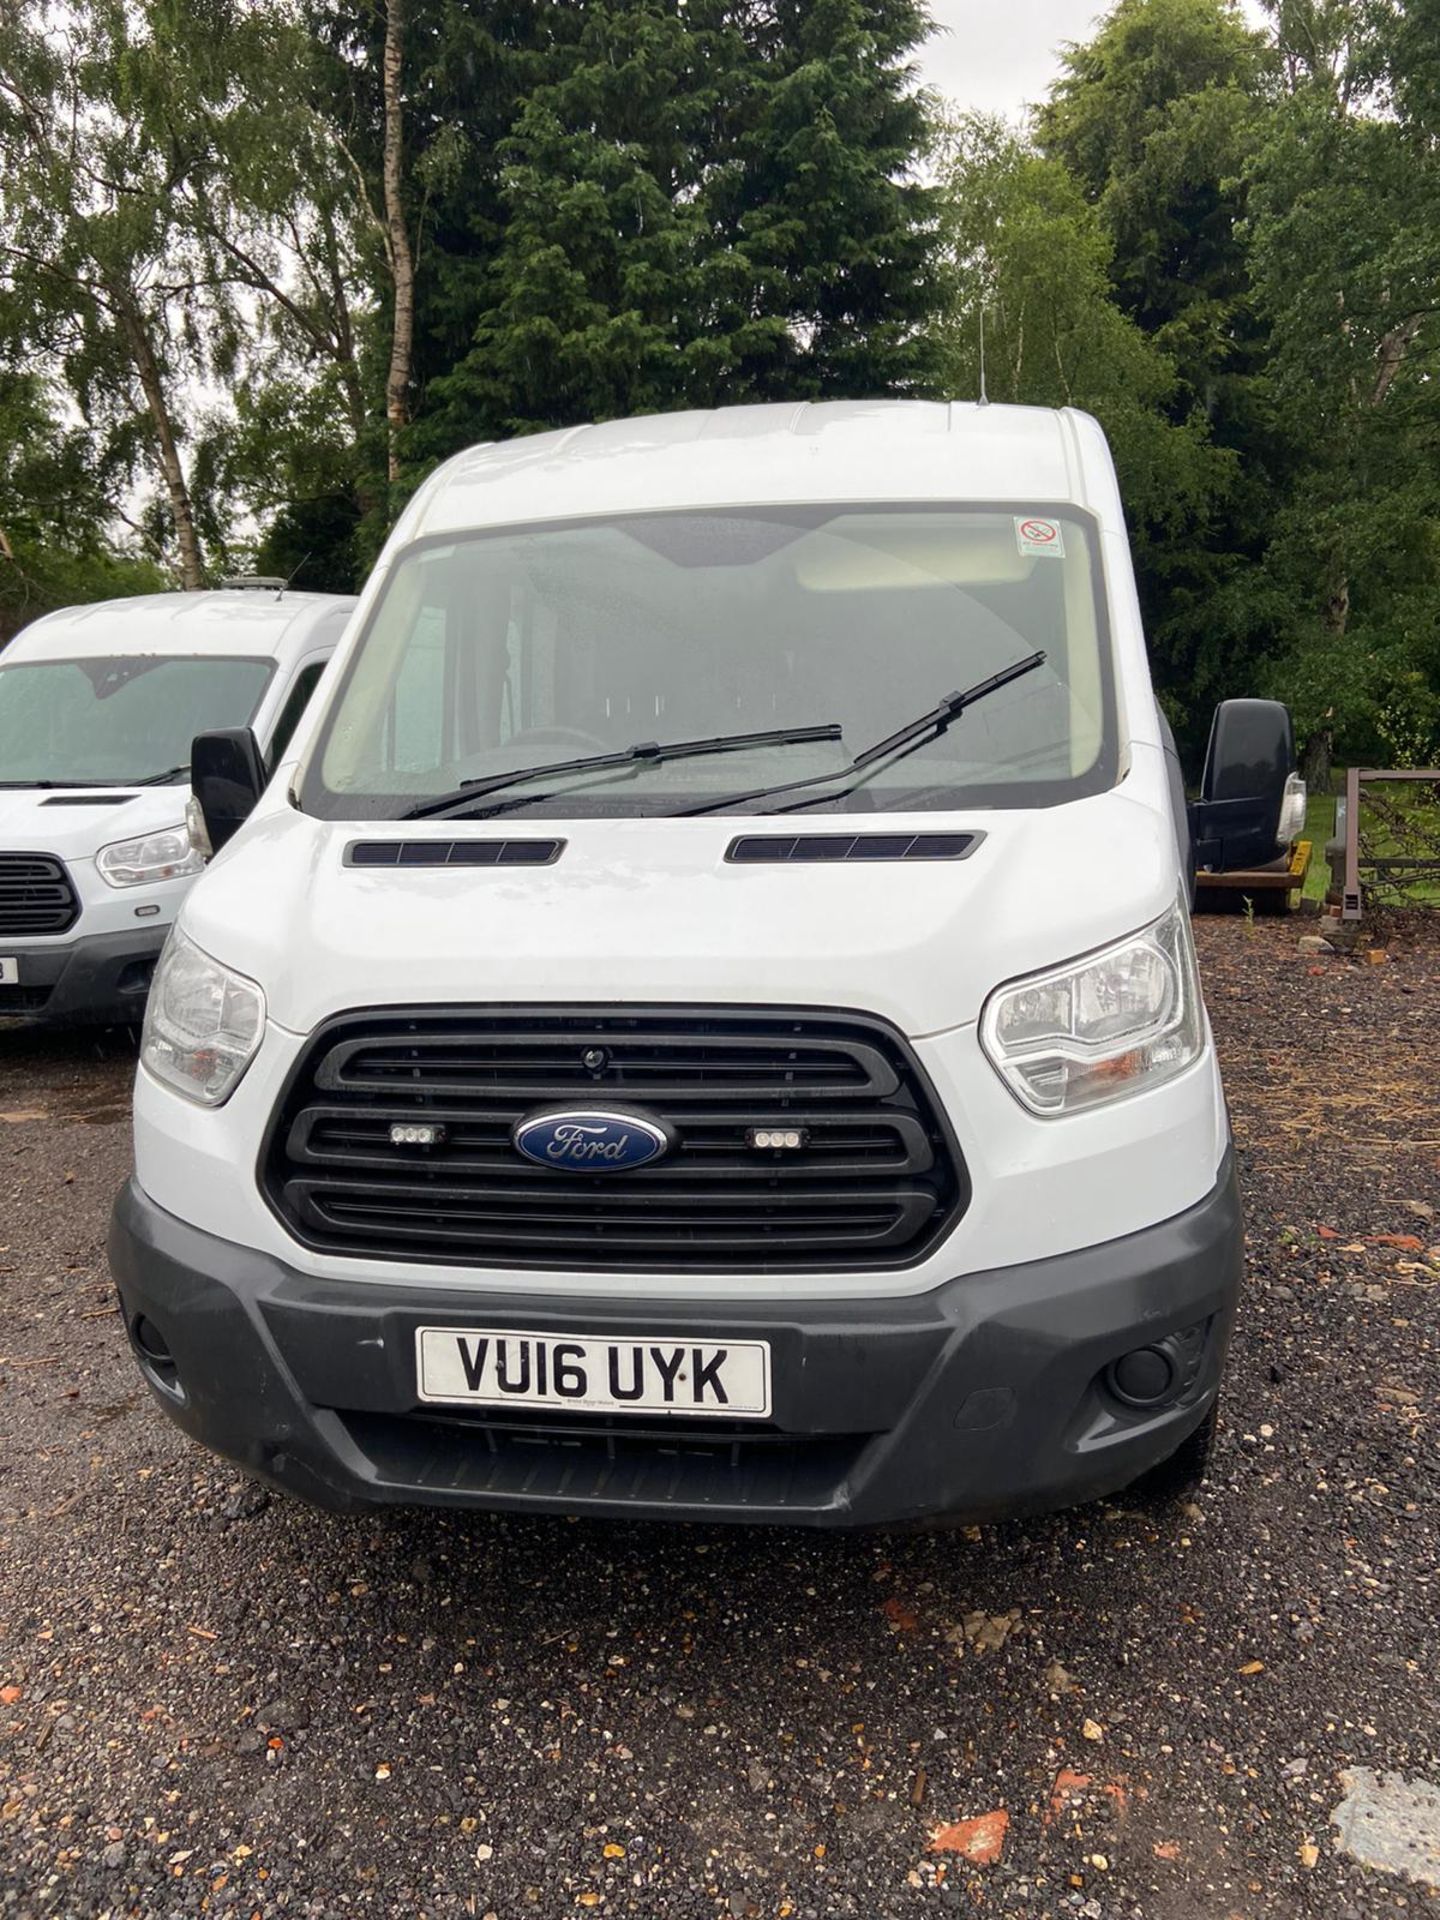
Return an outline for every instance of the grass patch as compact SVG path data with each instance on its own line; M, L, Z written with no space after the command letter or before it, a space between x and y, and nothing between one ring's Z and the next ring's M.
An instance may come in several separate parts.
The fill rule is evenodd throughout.
M1440 858L1440 807L1431 786L1394 784L1369 785L1361 791L1361 859L1387 857ZM1310 794L1304 836L1312 842L1312 858L1303 897L1324 902L1331 874L1325 856L1326 843L1334 836L1337 795L1314 793ZM1383 906L1440 906L1440 875L1410 880L1399 876L1380 882L1362 866L1361 876L1367 900Z
M1303 892L1303 898L1323 902L1329 885L1330 874L1324 851L1335 830L1336 796L1332 794L1312 793L1308 800L1306 827L1302 836L1312 842L1312 857Z

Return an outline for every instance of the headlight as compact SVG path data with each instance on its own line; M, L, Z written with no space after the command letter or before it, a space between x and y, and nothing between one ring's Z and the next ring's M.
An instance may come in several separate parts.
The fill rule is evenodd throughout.
M229 1097L259 1048L265 1024L265 1003L261 987L215 962L177 929L172 932L157 967L147 1007L142 1044L142 1061L155 1077L201 1105L217 1106Z
M97 868L103 878L114 887L123 888L190 876L202 870L205 861L192 845L183 824L174 828L111 844L101 849L96 858Z
M982 1015L981 1038L985 1052L1015 1094L1033 1112L1048 1116L1067 1114L1153 1087L1181 1072L1198 1058L1204 1045L1204 1020L1189 918L1178 905L1149 928L1092 956L1004 987L991 996Z

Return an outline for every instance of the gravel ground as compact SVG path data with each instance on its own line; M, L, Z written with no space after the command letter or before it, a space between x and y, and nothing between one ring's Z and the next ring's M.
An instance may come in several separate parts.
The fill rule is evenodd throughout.
M128 1165L124 1104L133 1058L121 1040L0 1036L0 1915L497 1916L621 1915L875 1920L946 1910L1156 1920L1440 1914L1440 1896L1337 1853L1329 1816L1353 1767L1440 1781L1440 1622L1437 1618L1440 1207L1440 927L1414 922L1377 967L1298 953L1295 922L1203 921L1199 930L1245 1171L1252 1257L1214 1475L1194 1505L1165 1515L1113 1505L962 1534L884 1539L418 1515L338 1521L268 1497L181 1440L140 1391L113 1307L102 1251L108 1204Z

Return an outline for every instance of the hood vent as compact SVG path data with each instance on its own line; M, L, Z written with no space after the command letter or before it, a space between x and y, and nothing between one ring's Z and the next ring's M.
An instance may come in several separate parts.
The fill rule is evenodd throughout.
M979 833L866 833L856 834L758 835L735 838L725 856L731 863L820 863L850 861L882 862L956 860L967 858L985 836Z
M362 841L352 842L345 851L345 865L355 867L414 868L451 867L534 867L555 864L566 844L560 839L470 839L451 841L419 839Z
M79 793L47 797L40 805L47 807L56 806L84 807L111 806L127 804L137 796L128 793L102 794Z

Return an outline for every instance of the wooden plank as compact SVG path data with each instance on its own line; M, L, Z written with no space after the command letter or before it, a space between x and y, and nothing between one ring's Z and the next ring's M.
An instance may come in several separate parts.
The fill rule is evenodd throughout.
M1204 889L1234 889L1249 893L1260 891L1293 891L1303 887L1312 859L1313 847L1311 842L1302 840L1294 843L1287 866L1216 873L1202 871L1197 874L1197 885Z
M1286 866L1222 872L1197 872L1197 885L1206 888L1240 889L1245 891L1282 890L1288 891L1302 885L1310 862L1310 843L1302 842L1296 845Z

